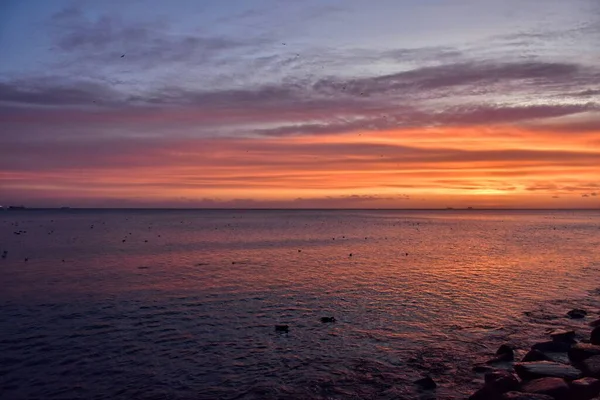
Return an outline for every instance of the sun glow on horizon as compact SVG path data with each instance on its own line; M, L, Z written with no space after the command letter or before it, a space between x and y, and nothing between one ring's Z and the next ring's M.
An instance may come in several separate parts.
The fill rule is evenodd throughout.
M382 205L397 207L443 207L450 203L457 206L496 204L518 208L521 204L543 207L566 206L565 201L557 201L557 196L569 196L571 205L577 207L595 207L598 172L593 160L600 160L600 152L587 146L586 139L572 138L566 147L562 140L551 142L552 133L526 130L520 127L497 126L424 129L401 129L341 134L292 136L284 138L214 138L209 141L188 139L162 148L161 142L132 154L121 155L118 148L102 154L102 163L96 167L75 170L49 167L42 172L4 173L5 188L33 198L43 193L49 199L78 198L84 202L100 196L109 200L131 199L143 202L186 204L190 203L207 204L247 201L269 205L295 206L305 203L323 204ZM117 169L110 167L114 160L123 160L128 167ZM148 151L156 158L153 163L145 163ZM476 132L486 132L486 139L477 136Z

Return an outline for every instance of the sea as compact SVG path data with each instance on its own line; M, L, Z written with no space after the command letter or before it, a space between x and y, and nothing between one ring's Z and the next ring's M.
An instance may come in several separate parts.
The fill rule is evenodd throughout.
M588 322L599 317L600 302L600 211L488 210L32 210L1 211L0 217L0 399L460 399L481 386L483 376L472 367L492 358L499 345L506 343L516 348L519 357L536 341L546 340L551 329L574 328L582 338L589 334ZM436 390L424 390L413 382L428 375L438 384ZM589 316L581 320L572 320L565 315L572 308L584 308ZM276 325L287 325L287 331L276 331ZM335 322L321 322L322 317L333 317Z

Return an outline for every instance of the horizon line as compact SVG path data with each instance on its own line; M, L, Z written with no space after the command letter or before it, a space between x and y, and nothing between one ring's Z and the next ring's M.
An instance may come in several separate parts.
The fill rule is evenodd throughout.
M194 207L190 208L186 207L73 207L69 206L53 207L36 207L9 206L5 207L0 207L0 210L9 211L33 211L56 210L64 211L83 210L133 210L196 211L279 211L375 211L600 211L600 207L594 208L534 208L504 207L456 207L434 208L378 208L368 207L364 208L346 207L339 208L331 207L287 208L257 207ZM8 208L10 207L19 207L17 208Z

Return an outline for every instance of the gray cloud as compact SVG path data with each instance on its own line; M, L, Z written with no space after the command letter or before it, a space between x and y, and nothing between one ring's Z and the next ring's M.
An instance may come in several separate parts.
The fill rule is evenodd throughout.
M491 105L463 106L450 108L444 111L440 116L439 122L443 124L465 124L469 125L488 124L508 123L558 117L582 113L600 109L600 107L594 103L588 103L586 104L579 104L563 105L559 104L549 105L514 106L506 105Z
M282 136L345 133L356 131L451 125L476 125L529 123L573 115L591 115L600 108L596 103L517 106L506 104L467 104L460 106L445 106L428 107L425 102L407 106L385 99L363 97L325 96L293 84L242 90L227 90L199 92L177 88L167 88L147 94L131 95L114 91L112 87L88 82L75 83L67 82L44 81L0 83L0 119L6 127L21 130L20 138L28 135L23 126L33 127L27 132L36 133L35 126L43 127L44 132L62 128L64 134L68 134L64 127L82 124L107 128L131 125L150 132L159 125L178 129L185 137L185 130L192 127L197 132L203 132L203 127L215 133L215 129L240 135ZM533 125L543 130L581 132L593 131L599 125L593 117L570 122ZM278 124L271 128L246 128L245 124ZM38 106L45 106L45 109L31 109Z
M529 121L573 115L600 109L596 104L571 105L517 106L486 104L446 108L439 111L426 111L408 107L398 107L385 110L388 114L349 120L339 119L325 123L313 124L315 123L289 125L276 128L255 130L254 133L269 136L281 136L311 134L324 134L345 133L359 131L432 126L461 126L499 124L512 124L524 121ZM571 124L566 127L575 128Z
M91 104L97 102L104 104L114 104L119 103L120 94L109 86L100 83L81 81L77 82L69 81L60 82L60 80L53 79L51 80L38 80L3 82L0 81L0 104L5 103L28 106L82 106Z
M197 34L174 34L166 21L131 22L123 20L119 15L102 15L95 19L88 18L78 7L70 7L56 14L50 22L57 48L68 54L76 56L78 66L89 65L95 68L100 61L105 65L125 65L138 68L151 68L177 62L199 61L206 62L219 56L226 55L264 43L264 39L235 39L223 36L205 36ZM73 62L68 62L63 65L73 65Z
M531 62L498 63L484 62L471 62L467 63L448 64L434 67L419 68L403 72L375 77L342 81L336 78L319 80L315 85L316 91L335 92L343 92L355 95L364 95L368 96L386 94L395 92L404 93L426 92L464 87L468 88L472 92L473 87L479 87L479 93L487 93L493 87L506 89L506 84L516 84L537 87L549 86L566 88L583 84L590 84L591 78L599 76L598 72L576 64L562 63Z
M588 89L578 92L574 93L570 93L568 94L569 96L578 97L587 97L600 96L600 89Z
M212 85L219 81L222 87L231 85L232 80L254 81L258 78L270 82L265 85L282 85L273 81L273 75L295 75L298 85L311 87L313 92L327 96L382 96L388 98L418 100L455 96L485 95L495 92L525 93L529 90L552 93L572 91L576 93L585 91L584 86L600 79L598 72L574 63L561 63L538 61L497 61L486 59L467 59L464 51L450 47L429 47L380 50L353 48L340 50L324 48L307 49L273 48L280 43L275 37L257 36L239 39L220 36L204 36L196 33L174 34L166 21L126 22L117 15L104 15L92 20L77 8L68 8L54 16L51 23L58 48L75 57L64 61L65 70L100 76L105 68L117 68L116 72L126 75L131 79L135 76L134 69L144 69L180 63L179 67L193 66L196 71L202 70L213 80ZM421 66L410 70L384 75L369 77L342 78L338 75L325 78L314 78L316 68L326 67L335 69L380 63L401 63ZM229 71L225 77L218 76L221 69Z
M24 125L43 125L51 122L61 126L86 123L100 126L134 124L140 130L160 124L176 129L193 127L199 132L210 129L214 132L243 135L283 136L309 134L322 134L421 126L536 123L549 119L598 111L598 104L592 102L576 104L556 102L555 93L595 93L588 87L600 74L596 69L573 63L558 63L537 61L496 63L471 61L428 67L420 67L397 73L364 78L344 78L340 77L285 79L267 84L256 84L234 89L191 87L181 85L138 88L92 79L61 78L0 81L0 119L9 129L18 130ZM102 29L90 28L90 36L76 34L65 48L89 48L105 49L115 35L129 38L133 41L151 42L150 28L125 26L110 19L103 22L97 22L107 26L106 33L91 34ZM597 130L596 119L569 121L553 121L552 125L539 125L540 129L575 132ZM539 104L546 96L548 104L520 105L516 100L496 105L492 99L503 96L517 98L537 97ZM80 12L74 9L57 16L58 24L80 24ZM397 50L398 55L420 53L453 52L444 48ZM204 48L218 49L233 43L217 41ZM185 46L200 43L189 38L184 40ZM27 110L39 106L45 106L44 110ZM68 113L63 115L62 107L68 107Z

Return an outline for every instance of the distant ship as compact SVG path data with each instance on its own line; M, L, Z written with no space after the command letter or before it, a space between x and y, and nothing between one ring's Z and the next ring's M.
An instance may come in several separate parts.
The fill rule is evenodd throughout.
M27 208L24 206L8 206L7 210L23 210Z

